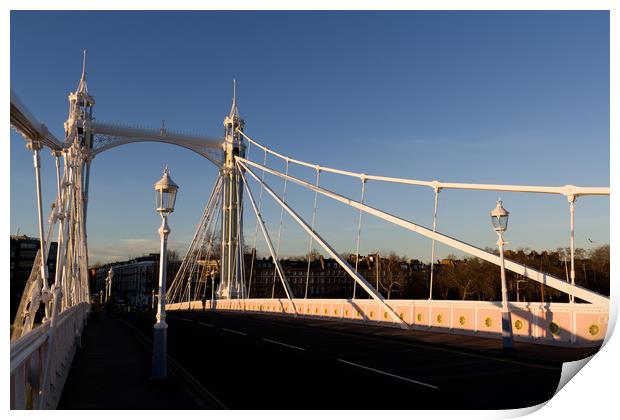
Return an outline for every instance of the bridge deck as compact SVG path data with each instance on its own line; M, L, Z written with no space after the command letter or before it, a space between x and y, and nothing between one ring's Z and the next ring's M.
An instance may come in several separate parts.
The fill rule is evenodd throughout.
M147 380L150 373L150 349L142 337L148 341L152 335L153 314L132 313L104 318L88 327L86 348L77 354L59 408L221 408L250 409L417 408L516 408L542 403L554 394L561 372L561 362L586 357L597 349L572 349L517 343L515 353L507 354L500 351L500 340L415 331L402 331L389 328L311 319L292 319L275 316L199 311L176 311L168 314L169 334L169 356L173 367L180 364L180 374L160 383Z

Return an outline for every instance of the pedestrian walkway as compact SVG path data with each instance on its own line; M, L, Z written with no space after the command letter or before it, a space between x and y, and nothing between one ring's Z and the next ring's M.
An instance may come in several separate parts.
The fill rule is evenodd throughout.
M146 338L138 334L117 316L105 314L93 314L83 335L83 346L76 353L57 409L199 409L210 408L208 404L194 388L169 366L168 379L156 380L150 379L151 369L151 347L149 341L151 337Z

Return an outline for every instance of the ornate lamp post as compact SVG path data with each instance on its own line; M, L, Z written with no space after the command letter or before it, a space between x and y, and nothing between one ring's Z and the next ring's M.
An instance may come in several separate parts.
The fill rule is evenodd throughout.
M210 309L213 309L214 307L215 293L215 285L214 280L215 282L216 273L214 269L212 269L210 273L211 283L212 287L211 294L211 305Z
M156 211L160 213L162 221L159 231L161 242L160 253L158 306L154 331L152 375L153 378L165 378L167 375L167 325L165 321L166 287L167 257L167 240L170 230L167 221L168 215L174 211L174 207L178 186L171 179L169 170L166 165L163 176L154 186L156 194Z
M106 288L106 294L105 301L107 302L111 299L112 293L112 288L113 270L111 267L108 272L108 274L105 280Z
M504 259L504 252L503 247L505 243L503 239L503 234L507 229L509 212L504 208L503 208L501 199L498 200L495 208L490 213L493 228L498 235L498 243L500 254L501 283L502 297L502 344L504 349L508 349L513 348L513 340L511 314L508 305L507 285L505 272Z

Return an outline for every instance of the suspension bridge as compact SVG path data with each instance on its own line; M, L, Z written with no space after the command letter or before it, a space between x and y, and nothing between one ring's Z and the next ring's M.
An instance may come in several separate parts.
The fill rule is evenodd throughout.
M502 302L432 300L436 243L442 244L510 271L568 296L568 303L510 302L511 321L508 327L515 340L528 348L591 349L600 346L606 334L610 298L575 284L575 256L574 233L576 200L609 195L609 187L499 185L430 181L368 174L333 168L284 155L246 133L234 93L230 111L224 120L224 138L193 136L164 128L148 129L97 122L93 116L95 101L86 84L86 53L77 89L69 94L69 113L61 140L52 134L11 89L11 127L23 136L33 156L40 246L11 329L11 408L56 408L90 311L87 223L90 169L96 156L110 149L134 142L163 142L194 151L220 170L181 266L167 290L160 290L159 298L169 317L179 340L200 340L218 329L212 348L221 345L224 350L215 356L236 372L245 362L239 348L245 347L258 351L258 343L238 341L253 336L284 351L308 353L323 340L344 341L337 338L349 333L349 344L339 343L338 355L350 352L364 340L353 334L396 335L406 341L413 332L432 337L456 337L465 341L481 337L495 344L502 335ZM440 193L449 190L487 191L566 196L570 225L570 275L568 281L500 256L438 231L437 226ZM360 271L360 243L364 217L375 217L431 242L430 299L416 300L386 299ZM399 184L413 188L424 188L434 191L434 208L431 228L365 203L367 184ZM396 366L378 367L339 357L330 370L359 369L351 378L351 387L366 374L381 375L379 381L396 380L432 393L449 387L450 378L437 376L444 353L417 349L393 360L415 359L438 366L434 375L416 372L425 379L412 379L410 372L395 373ZM352 208L357 212L354 260L346 259L323 236L317 222L318 196ZM308 298L308 290L311 279L311 252L316 246L332 258L349 277L354 289L350 299ZM301 289L291 287L290 275L282 265L282 220L286 213L308 236L306 272L295 277L303 283ZM255 258L248 262L244 256L244 248L256 249L258 237L262 237L273 263L273 290L283 291L282 297L253 298ZM49 214L44 214L41 189L40 154L45 147L51 151L56 165L56 195ZM287 186L294 184L314 194L312 217L306 221L287 199ZM321 181L321 174L331 174L359 181L360 195L352 198ZM280 208L277 234L270 235L262 207L267 199ZM304 382L311 374L329 375L315 359L307 360L301 376L279 379ZM58 247L53 284L46 264L52 239L56 238ZM294 165L314 172L308 179L291 175L289 171ZM391 352L395 342L386 339L371 352ZM283 181L282 193L265 180L265 173ZM253 238L244 238L243 227L249 221L255 223ZM288 355L278 372L284 376L294 357ZM220 386L232 395L244 386ZM273 390L286 394L289 402L296 400L292 392ZM319 324L331 331L318 334L315 327ZM250 149L261 158L257 161L250 159ZM326 385L326 389L338 392L339 386ZM209 283L212 296L204 298ZM275 161L286 168L278 171ZM233 343L223 341L232 334ZM484 363L500 363L487 358Z

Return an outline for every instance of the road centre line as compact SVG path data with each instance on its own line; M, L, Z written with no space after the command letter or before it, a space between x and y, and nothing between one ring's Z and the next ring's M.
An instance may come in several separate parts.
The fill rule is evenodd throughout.
M242 332L226 328L222 328L222 330L237 334L246 336L248 334L243 332Z
M288 344L277 341L264 338L262 338L262 340L267 342L290 348L298 350L305 351L305 349L303 348Z
M439 389L439 387L419 381L397 375L387 372L372 368L358 364L342 359L336 359L343 363L348 364L353 366L371 371L376 373L381 374L399 379L415 384L424 386L435 389Z
M202 322L199 321L198 324L209 327L216 327L213 325L208 323Z

